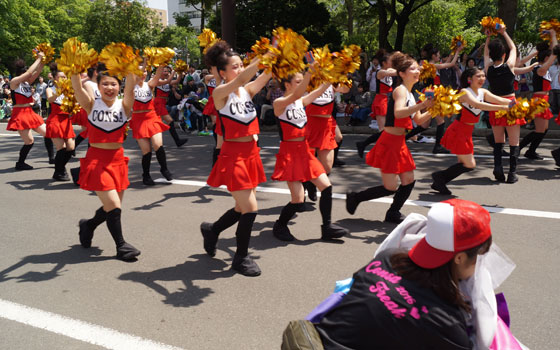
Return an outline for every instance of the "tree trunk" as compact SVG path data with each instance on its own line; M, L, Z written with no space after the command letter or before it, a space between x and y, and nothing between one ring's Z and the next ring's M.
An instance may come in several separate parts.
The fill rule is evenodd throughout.
M389 51L393 51L392 47L388 40L388 36L392 23L390 26L387 22L387 11L383 0L377 0L377 6L379 18L379 44L380 48L383 48Z
M517 1L511 0L498 0L498 15L504 22L506 26L506 30L511 38L513 38L515 30L517 14Z
M202 32L205 27L205 18L206 12L205 3L203 0L201 3L201 18L200 31Z
M397 24L397 31L395 43L394 48L396 50L402 51L403 44L404 40L404 36L406 28L406 24L407 25L409 21L409 17L407 14L406 18L404 15L403 17L398 19Z
M221 16L222 22L222 39L229 43L234 49L236 45L235 30L235 0L222 0Z
M347 22L348 30L348 37L351 37L353 34L353 23L354 19L353 18L354 0L345 0L345 3L348 14Z

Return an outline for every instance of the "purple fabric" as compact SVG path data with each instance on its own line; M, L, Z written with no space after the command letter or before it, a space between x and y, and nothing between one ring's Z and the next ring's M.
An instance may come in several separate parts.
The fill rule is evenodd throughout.
M510 327L510 316L508 306L505 297L503 293L498 293L497 295L496 293L497 308L498 314L499 316L507 326L508 327Z
M328 297L322 302L308 315L307 315L305 319L313 323L319 323L325 314L341 302L346 293L342 292L338 292L332 294Z

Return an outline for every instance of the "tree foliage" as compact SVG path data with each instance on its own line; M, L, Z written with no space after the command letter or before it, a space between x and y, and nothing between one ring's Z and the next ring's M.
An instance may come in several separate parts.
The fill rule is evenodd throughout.
M196 33L191 29L179 26L167 26L161 33L156 43L157 46L162 47L168 47L178 49L176 52L178 57L186 61L188 57L189 63L194 62L199 63L201 59L200 48Z

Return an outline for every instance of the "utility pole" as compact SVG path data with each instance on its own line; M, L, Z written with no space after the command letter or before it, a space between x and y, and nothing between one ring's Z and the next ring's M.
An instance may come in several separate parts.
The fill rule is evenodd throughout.
M231 47L236 48L235 21L235 0L222 0L221 10L222 34L222 39L229 43Z

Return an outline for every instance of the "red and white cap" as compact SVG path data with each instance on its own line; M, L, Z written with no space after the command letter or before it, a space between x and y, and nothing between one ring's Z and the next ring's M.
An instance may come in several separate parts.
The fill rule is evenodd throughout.
M483 243L491 236L490 215L488 211L476 203L470 201L458 199L451 199L433 205L427 215L426 236L417 243L408 253L412 261L419 266L428 269L438 268L448 262L458 253L477 246Z

